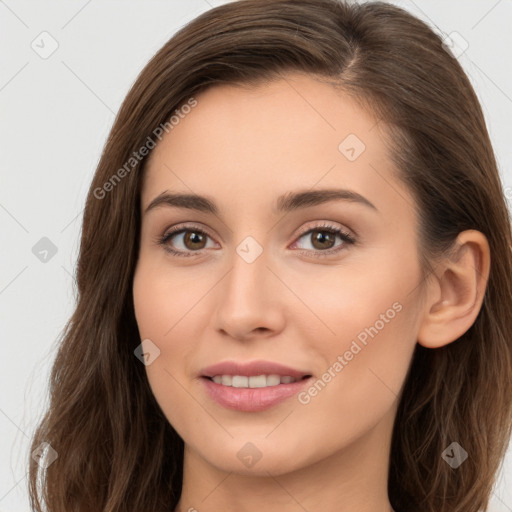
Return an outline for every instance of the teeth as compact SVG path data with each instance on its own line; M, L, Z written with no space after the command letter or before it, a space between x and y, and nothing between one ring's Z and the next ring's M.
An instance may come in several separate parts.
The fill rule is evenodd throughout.
M232 376L228 375L224 375L222 376L221 377L221 381L222 385L229 386L233 385L232 384Z
M238 388L260 388L279 385L280 384L286 384L295 382L298 380L290 376L281 376L273 374L269 375L263 375L247 377L247 376L216 375L212 379L215 383Z
M244 376L233 376L231 386L234 387L248 387L249 379L248 377Z

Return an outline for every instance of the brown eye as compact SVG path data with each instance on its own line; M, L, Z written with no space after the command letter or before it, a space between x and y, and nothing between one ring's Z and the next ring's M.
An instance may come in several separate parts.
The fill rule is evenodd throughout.
M183 242L186 248L193 250L203 249L206 241L206 234L198 232L189 230L187 230L185 235L183 239Z
M192 226L173 229L162 236L158 241L164 248L165 250L174 255L179 256L192 256L213 245L207 246L209 239L212 240L210 236L201 229Z
M334 246L335 240L337 235L327 230L320 230L314 229L316 230L311 231L311 240L313 241L312 246L320 250L324 249L328 249Z
M303 232L299 237L297 242L293 245L298 245L300 249L300 240L303 239L306 241L306 247L302 247L301 253L317 257L333 255L347 248L351 245L355 243L355 239L348 233L337 227L329 225L320 225ZM338 238L342 243L335 244Z

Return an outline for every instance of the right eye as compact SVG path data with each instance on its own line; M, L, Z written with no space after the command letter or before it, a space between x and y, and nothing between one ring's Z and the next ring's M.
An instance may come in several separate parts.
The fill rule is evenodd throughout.
M158 239L158 243L163 246L166 251L176 256L192 256L201 251L208 248L207 244L208 238L212 238L204 230L196 226L177 226L167 231ZM175 243L170 244L176 239L181 246L177 250Z

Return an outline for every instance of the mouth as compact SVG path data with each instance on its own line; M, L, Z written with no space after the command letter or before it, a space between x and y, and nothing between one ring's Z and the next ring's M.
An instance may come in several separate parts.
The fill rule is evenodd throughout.
M202 369L199 376L207 395L218 404L226 408L246 412L259 412L275 406L300 392L307 384L313 376L311 372L288 366L277 362L262 360L242 361L226 360Z
M295 368L271 361L261 360L246 361L226 360L202 369L200 373L200 377L206 377L214 380L216 383L228 386L241 387L263 387L290 383L301 380L305 377L311 377L312 373L308 371Z
M288 384L292 384L296 382L306 380L312 377L309 373L299 378L294 377L290 375L268 374L263 374L254 376L221 374L217 374L212 377L206 376L201 376L203 378L220 385L228 387L247 389L261 388L265 388Z

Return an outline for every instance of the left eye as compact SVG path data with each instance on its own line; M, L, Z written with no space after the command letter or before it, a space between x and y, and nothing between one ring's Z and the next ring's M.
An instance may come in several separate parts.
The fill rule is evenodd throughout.
M305 250L316 252L335 252L341 249L335 249L335 248L349 244L354 243L354 239L347 233L338 228L332 227L314 227L301 235L298 240L304 238L310 242L308 247L305 248ZM341 239L342 243L337 245L335 245L336 238Z

